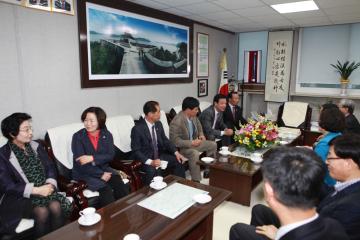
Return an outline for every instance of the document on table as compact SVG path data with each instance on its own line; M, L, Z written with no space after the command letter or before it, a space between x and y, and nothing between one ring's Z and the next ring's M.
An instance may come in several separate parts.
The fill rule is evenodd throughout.
M270 149L271 148L265 148L259 149L253 152L246 149L245 147L241 146L237 146L230 154L230 155L238 157L246 158L250 159L251 158L251 154L256 153L264 154L264 153Z
M193 196L199 194L209 194L206 191L178 183L174 183L162 190L154 194L142 201L138 203L138 205L145 208L165 216L174 219L194 204Z

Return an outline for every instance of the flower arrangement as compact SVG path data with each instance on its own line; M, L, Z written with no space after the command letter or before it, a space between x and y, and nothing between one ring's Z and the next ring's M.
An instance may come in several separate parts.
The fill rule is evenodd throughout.
M258 115L256 119L249 119L247 124L241 125L241 129L235 131L234 138L235 142L240 143L238 144L243 145L250 151L255 151L256 149L265 148L270 146L275 143L275 142L278 137L278 129L276 124L262 116Z

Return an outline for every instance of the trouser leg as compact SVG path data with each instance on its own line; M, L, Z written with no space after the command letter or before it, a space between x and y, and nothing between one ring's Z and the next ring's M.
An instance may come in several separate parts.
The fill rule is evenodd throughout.
M193 181L200 181L201 179L200 165L197 164L199 157L200 152L195 149L189 148L191 149L181 149L180 152L183 155L190 160L188 160L190 174Z
M168 161L168 168L171 169L172 169L174 175L184 178L185 178L185 170L182 164L176 159L175 155L165 154L167 153L161 153L160 155L160 159L163 160Z
M119 175L112 175L112 176L108 182L107 184L113 189L113 193L115 200L119 199L129 194L128 188L127 187L124 183L122 179Z
M106 186L98 190L99 192L99 205L98 203L99 208L105 207L106 206L111 203L115 201L114 195L113 193L113 189L108 185L106 185Z
M250 224L254 226L271 225L273 225L277 227L278 229L280 226L280 222L278 218L275 214L269 207L259 204L257 205L255 205L252 209L251 222Z

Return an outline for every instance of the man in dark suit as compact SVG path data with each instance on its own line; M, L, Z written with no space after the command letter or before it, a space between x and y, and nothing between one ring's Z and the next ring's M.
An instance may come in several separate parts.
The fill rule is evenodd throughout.
M213 141L216 139L223 139L223 145L229 145L229 143L224 141L226 139L222 136L232 136L234 131L226 126L223 120L223 113L226 107L227 101L225 96L221 94L216 94L213 100L213 104L201 112L199 119L202 125L203 129L206 139Z
M69 11L71 11L71 5L65 0L56 0L55 3L55 8L64 10Z
M235 129L240 129L240 124L246 124L247 122L243 117L241 112L242 112L240 107L238 105L240 98L238 93L236 92L230 92L228 95L228 103L226 107L223 116L224 114L224 122L227 127L234 130ZM232 135L229 139L230 143L234 143L234 140Z
M133 128L131 134L131 146L134 158L143 162L143 169L145 172L145 184L150 184L154 176L161 174L160 168L161 164L161 160L169 162L168 163L167 167L173 170L173 174L185 178L185 171L181 161L187 159L177 151L175 146L166 136L162 125L160 121L160 107L158 102L153 101L149 101L144 104L143 111L146 117L140 120Z
M355 105L353 101L349 99L342 99L339 104L339 108L341 112L345 115L345 128L344 133L351 133L360 134L360 125L357 119L354 115L354 111Z
M269 150L265 155L262 165L262 172L264 179L264 192L265 198L270 208L263 206L268 211L263 211L254 218L249 225L239 223L232 226L230 232L230 240L263 239L267 239L265 236L271 239L290 240L341 239L349 239L340 223L333 219L316 212L315 205L318 201L323 180L325 173L325 167L320 159L312 150L304 148L283 147L280 147ZM272 224L277 224L278 229Z

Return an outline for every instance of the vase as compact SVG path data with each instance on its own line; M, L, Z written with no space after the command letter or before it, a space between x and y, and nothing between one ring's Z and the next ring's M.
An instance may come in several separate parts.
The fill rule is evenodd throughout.
M348 95L347 91L348 89L349 80L341 79L340 82L340 96L346 96Z

